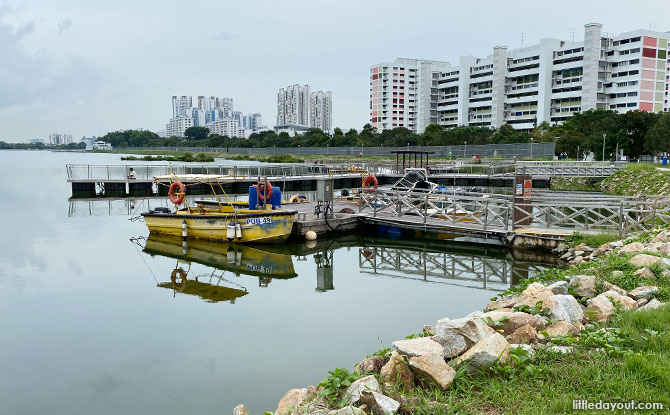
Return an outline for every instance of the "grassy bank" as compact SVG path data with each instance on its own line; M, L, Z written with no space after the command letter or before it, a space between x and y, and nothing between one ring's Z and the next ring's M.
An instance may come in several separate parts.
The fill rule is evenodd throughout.
M183 152L182 154L174 155L148 155L141 157L129 156L121 157L121 160L129 160L152 161L168 161L191 162L213 162L214 158L211 154L203 153L197 153Z
M602 181L600 186L602 191L606 193L618 195L640 195L644 194L651 195L670 195L670 169L665 169L656 164L634 163L619 171Z
M305 163L305 158L298 157L294 155L289 154L281 155L283 154L269 155L260 155L238 154L225 154L221 156L228 160L238 160L245 161L243 160L271 163Z
M599 178L566 177L565 177L552 177L550 184L551 190L564 191L576 191L601 192L600 185L603 179Z

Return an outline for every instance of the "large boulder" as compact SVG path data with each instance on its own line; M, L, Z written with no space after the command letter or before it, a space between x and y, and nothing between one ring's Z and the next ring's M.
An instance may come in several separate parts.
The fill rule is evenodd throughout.
M554 294L568 294L568 289L569 285L567 281L557 281L546 287L548 291L549 290Z
M665 305L666 304L662 302L655 298L639 308L638 311L652 310L658 308L659 308Z
M342 408L337 410L333 410L328 412L328 415L366 415L365 411L359 408L352 406L346 406Z
M634 299L649 298L659 291L658 286L643 286L633 289L627 294Z
M393 342L392 346L394 350L403 355L410 357L419 356L432 353L440 353L442 350L442 346L432 339L432 337L419 337L419 338L400 340Z
M594 297L596 294L596 277L591 275L576 275L571 278L569 285L570 287L574 287L576 294L581 297L590 298Z
M574 297L570 295L554 295L549 297L545 303L543 303L544 308L548 309L550 313L550 318L557 320L561 320L571 322L581 321L583 317L583 311L580 305Z
M644 279L650 279L655 277L655 275L649 268L645 267L635 270L633 275L640 277Z
M303 388L299 389L291 389L279 400L278 407L275 412L275 415L286 415L290 414L302 404L306 399L308 395L308 391L307 388Z
M621 295L618 291L612 290L608 290L599 295L601 295L611 299L616 303L620 303L623 308L627 310L632 310L637 308L637 304L635 300L630 297L626 295Z
M541 283L535 282L529 285L521 294L520 298L515 304L515 306L523 306L523 305L531 307L536 305L539 301L543 303L551 296L555 294L550 290L545 287Z
M456 359L452 360L451 365L457 365L463 363L467 363L467 370L473 372L481 368L487 367L497 361L506 362L509 357L509 344L503 336L498 333L494 334L480 341L467 351Z
M601 295L597 296L590 300L586 310L594 312L594 317L599 323L603 323L608 321L611 316L616 310L615 306L610 299L605 296Z
M443 390L446 390L453 381L456 375L455 370L448 365L446 363L442 354L432 354L410 358L409 365L414 372L423 376Z
M486 310L491 311L502 308L509 308L514 306L519 299L519 296L511 296L500 299L492 301L488 304Z
M565 321L557 321L546 328L545 330L548 334L550 338L560 336L577 335L580 330L577 326L569 322Z
M612 284L606 281L603 281L603 288L607 291L614 291L620 294L621 295L625 296L627 295L627 291L621 288L614 284Z
M515 332L520 326L529 325L537 330L541 330L545 325L543 320L531 314L523 312L506 312L494 311L485 313L482 315L482 319L488 322L490 317L491 322L487 323L495 329L502 329L504 335L509 335Z
M378 392L382 390L381 389L379 383L374 375L370 375L359 379L353 382L345 391L343 396L345 401L350 405L359 401L362 391L374 391Z
M507 337L508 343L523 344L528 344L537 342L538 338L538 334L536 330L531 325L527 324L516 329L512 334Z
M453 357L462 353L482 339L491 335L496 332L491 328L478 316L473 318L466 318L450 320L444 319L438 321L436 329L436 335L433 340L441 345L444 357Z
M635 266L640 267L648 267L657 264L662 265L663 261L659 257L651 255L645 254L639 254L632 257L629 261L629 263Z
M361 392L361 396L359 402L366 405L369 408L373 415L393 415L399 408L401 404L393 399L378 392L366 390Z
M643 244L638 242L633 242L635 243L630 243L621 247L619 253L634 253L643 252L644 250L644 246Z
M359 363L355 367L355 371L362 373L375 373L379 374L383 366L386 365L389 360L389 358L385 356L372 356L365 359Z
M410 389L414 387L414 380L413 373L403 357L395 351L393 351L389 360L381 369L380 374L381 379L387 384L398 385L402 386L405 389Z

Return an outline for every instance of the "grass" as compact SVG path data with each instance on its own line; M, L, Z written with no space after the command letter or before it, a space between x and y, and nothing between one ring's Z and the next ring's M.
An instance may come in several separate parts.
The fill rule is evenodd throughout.
M152 155L148 155L141 157L129 156L121 157L121 160L130 160L153 161L171 161L194 162L213 162L214 158L211 154L201 153L195 153L185 152L181 154L170 156L160 155L156 156Z
M256 161L270 163L304 163L306 159L289 154L261 155L237 154L227 154L222 156L229 160L243 160Z
M670 195L670 171L658 170L658 165L645 163L634 163L629 165L624 169L619 171L602 181L600 186L602 191L606 193L620 195Z
M571 177L557 177L551 179L550 185L552 190L563 191L571 191L600 192L600 183L603 178L593 178Z
M606 243L616 241L620 239L617 233L584 234L576 232L572 235L566 237L565 242L569 247L574 247L582 243L586 244L587 246L595 248L600 246Z

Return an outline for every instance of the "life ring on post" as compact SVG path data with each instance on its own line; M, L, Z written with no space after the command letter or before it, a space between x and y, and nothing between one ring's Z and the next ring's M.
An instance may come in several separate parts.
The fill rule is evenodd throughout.
M178 205L182 203L185 197L186 190L184 185L180 181L176 181L171 184L168 194L169 199L173 204ZM179 192L175 194L175 190L179 187Z
M288 202L292 204L299 203L297 204L301 203L301 200L299 196L297 195L295 195L291 197Z
M363 179L363 189L368 192L372 192L378 188L378 180L374 175L370 174Z
M258 188L258 194L260 199L264 202L268 202L270 201L273 194L273 188L270 182L266 180L267 186L267 196L263 195L265 194L265 185L264 183L260 183L257 188Z
M174 288L180 290L178 291L183 291L186 287L186 273L183 269L179 268L175 268L177 269L174 269L171 275L171 281L173 285ZM181 283L177 284L177 277L179 277L181 281Z

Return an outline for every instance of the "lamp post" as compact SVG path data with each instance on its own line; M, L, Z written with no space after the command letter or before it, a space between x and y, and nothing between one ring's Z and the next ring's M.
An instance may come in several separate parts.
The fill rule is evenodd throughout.
M602 160L604 163L605 149L606 133L604 133L602 134L603 138L603 143L602 156Z
M467 158L466 157L467 149L467 141L465 141L464 144L464 148L463 159Z

